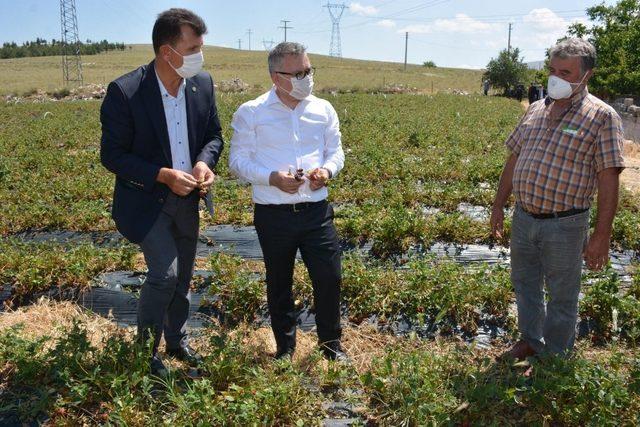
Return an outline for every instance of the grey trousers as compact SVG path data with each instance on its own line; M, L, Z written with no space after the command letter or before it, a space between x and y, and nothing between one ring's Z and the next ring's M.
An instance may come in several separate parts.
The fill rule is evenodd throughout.
M511 278L514 286L518 311L518 325L521 336L536 350L559 354L567 353L573 349L575 336L582 268L582 254L588 237L589 219L589 211L568 217L551 219L535 219L517 206L513 216L511 236ZM546 283L547 299L546 305L544 287Z
M170 193L165 202L163 210L150 231L140 245L148 268L148 273L141 289L138 305L138 337L145 342L149 337L149 332L153 333L155 341L153 349L156 353L163 331L167 348L174 349L187 343L186 323L188 318L190 303L190 284L193 274L199 226L198 203L199 199L197 194L183 197Z

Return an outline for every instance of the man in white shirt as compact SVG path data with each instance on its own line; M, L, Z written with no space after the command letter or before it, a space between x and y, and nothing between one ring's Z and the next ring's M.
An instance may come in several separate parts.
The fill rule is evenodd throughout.
M242 105L235 114L232 123L234 133L230 147L230 169L242 179L252 184L253 200L255 204L254 221L265 260L268 303L272 326L277 346L276 358L290 357L295 350L296 312L292 295L293 273L296 252L299 248L313 283L317 330L322 352L329 360L348 360L340 345L341 332L340 314L341 254L333 219L333 208L327 201L327 182L343 168L344 160L337 114L329 102L311 95L313 84L313 70L304 47L297 43L279 43L270 53L268 60L270 74L274 85L270 91L257 98Z

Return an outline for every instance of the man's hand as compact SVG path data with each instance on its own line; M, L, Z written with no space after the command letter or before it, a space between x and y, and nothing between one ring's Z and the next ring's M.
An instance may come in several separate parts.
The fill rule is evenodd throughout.
M310 186L311 190L315 191L325 186L330 178L330 175L328 170L324 168L315 168L309 173L308 177L310 181Z
M193 176L196 180L200 191L200 196L204 197L209 190L214 181L215 177L214 173L211 170L206 163L202 161L198 161L193 169Z
M497 239L503 239L504 210L502 207L493 206L490 220L491 232L492 236Z
M304 183L304 180L296 180L293 174L288 172L278 171L272 171L269 177L269 184L276 187L285 192L291 194L295 194L298 190L300 186Z
M607 265L609 259L610 235L594 232L591 236L585 249L583 255L589 269L595 271L599 271Z
M167 185L172 192L180 196L185 196L192 192L198 185L196 180L193 175L187 173L179 170L167 168L162 168L159 173L156 179L159 182Z

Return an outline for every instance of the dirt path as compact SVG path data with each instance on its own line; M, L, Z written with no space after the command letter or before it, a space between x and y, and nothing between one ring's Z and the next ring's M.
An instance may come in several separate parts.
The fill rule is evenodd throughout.
M640 144L629 141L625 141L625 158L626 168L621 175L621 182L626 188L636 193L640 193Z

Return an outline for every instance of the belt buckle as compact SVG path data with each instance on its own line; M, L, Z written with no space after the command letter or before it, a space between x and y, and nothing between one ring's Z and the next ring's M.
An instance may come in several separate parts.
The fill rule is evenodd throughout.
M293 202L292 207L294 213L300 212L300 210L298 209L296 209L297 204L295 202L294 204Z

